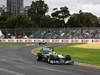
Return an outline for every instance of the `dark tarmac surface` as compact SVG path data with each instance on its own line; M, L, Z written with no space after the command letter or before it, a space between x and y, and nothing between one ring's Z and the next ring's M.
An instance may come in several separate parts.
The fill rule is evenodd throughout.
M52 65L42 62L37 62L35 56L34 57L31 53L31 50L37 46L30 47L32 46L18 46L20 47L16 46L18 47L0 47L0 75L100 75L100 71L99 69L95 69L91 68L83 67L76 65Z

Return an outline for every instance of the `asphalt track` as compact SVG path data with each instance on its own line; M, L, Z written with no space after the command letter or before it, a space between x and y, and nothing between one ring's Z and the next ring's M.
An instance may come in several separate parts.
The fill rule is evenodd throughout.
M33 46L24 46L8 47L0 47L0 75L100 75L100 70L98 69L91 68L79 66L77 65L52 65L42 62L38 62L36 61L36 57L31 54L31 51L32 49L38 47L35 45Z

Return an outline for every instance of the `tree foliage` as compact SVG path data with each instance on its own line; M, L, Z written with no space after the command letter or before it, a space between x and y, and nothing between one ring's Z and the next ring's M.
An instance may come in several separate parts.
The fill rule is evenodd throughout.
M7 19L6 23L8 27L13 28L27 28L32 27L30 18L27 16L19 15L17 16L13 16L8 19Z
M34 25L31 20L30 17L22 15L12 16L8 13L6 13L0 17L0 28L30 28Z
M70 14L69 9L65 6L66 7L54 8L50 15L45 14L48 13L48 9L49 9L47 4L46 4L44 0L33 0L29 10L28 11L28 15L17 15L15 16L8 12L5 12L1 7L0 10L0 29L3 28L56 28L71 27L100 27L100 17L98 20L97 16L96 16L91 13L79 11L79 13L75 13L71 15ZM68 21L66 24L66 19L68 19Z
M46 3L42 0L38 0L36 1L32 1L31 7L29 11L29 16L35 16L36 14L36 16L40 15L41 16L45 16L45 13L48 12L48 8L47 4L44 4Z
M52 16L53 17L57 19L64 20L70 16L70 13L67 7L61 7L59 11L57 8L52 9L55 11L51 14Z
M8 20L11 16L11 14L7 12L3 12L0 17L0 28L6 28L7 25L6 24L7 18ZM9 23L8 22L8 24L9 24Z
M91 13L86 12L84 13L76 13L72 15L71 16L68 21L67 25L73 27L94 27L98 24L97 19L97 17Z
M44 17L45 15L48 11L48 5L46 4L45 3L43 0L35 0L37 1L32 1L31 7L28 12L28 14L35 23L35 24L39 25L40 28L41 26L41 22L40 24L41 20L41 17Z
M54 27L66 27L65 21L70 15L70 13L67 7L61 7L58 11L58 8L54 8L53 11L55 11L51 14L54 19L55 17L54 22L55 20L55 25L58 25ZM56 24L56 22L57 22L57 23ZM59 24L60 24L60 25L59 26Z

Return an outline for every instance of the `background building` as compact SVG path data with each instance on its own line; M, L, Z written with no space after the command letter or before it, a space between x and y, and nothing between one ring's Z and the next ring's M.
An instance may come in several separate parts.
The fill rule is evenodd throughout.
M24 15L28 15L28 10L32 7L28 6L25 6L24 11Z
M7 0L7 11L13 14L13 15L17 15L20 14L21 10L23 7L23 0Z

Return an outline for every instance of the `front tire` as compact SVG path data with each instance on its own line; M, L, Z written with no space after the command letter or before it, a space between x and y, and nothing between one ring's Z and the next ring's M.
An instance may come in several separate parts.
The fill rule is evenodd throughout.
M65 62L65 60L63 59L59 59L59 64L64 64Z
M65 58L65 60L71 60L71 56L70 55L66 55Z

